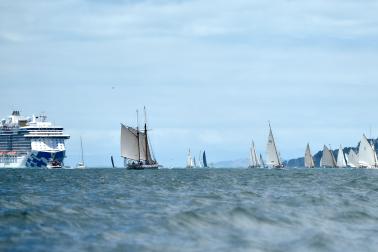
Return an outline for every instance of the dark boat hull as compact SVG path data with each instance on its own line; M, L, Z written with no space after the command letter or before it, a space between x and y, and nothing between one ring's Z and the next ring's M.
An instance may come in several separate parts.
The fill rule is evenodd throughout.
M126 168L129 170L145 170L158 169L159 167L159 165L157 164L151 165L147 165L141 164L143 165L135 164L129 164Z

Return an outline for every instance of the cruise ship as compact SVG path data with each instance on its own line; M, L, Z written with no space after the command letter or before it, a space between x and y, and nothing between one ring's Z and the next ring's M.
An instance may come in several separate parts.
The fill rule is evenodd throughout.
M69 135L64 134L62 127L54 126L51 122L47 121L47 117L43 115L28 117L21 116L19 111L13 111L12 115L7 119L2 119L0 123L0 168L60 168L64 167L65 149L65 140L70 139Z

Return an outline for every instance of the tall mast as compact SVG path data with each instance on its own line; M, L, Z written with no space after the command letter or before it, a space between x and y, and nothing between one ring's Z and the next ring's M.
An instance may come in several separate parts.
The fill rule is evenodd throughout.
M137 132L138 148L138 162L140 162L140 157L141 159L140 154L140 142L139 127L139 113L138 109L136 110L137 116Z
M84 165L83 151L82 137L80 135L81 149L81 160Z
M145 139L145 144L146 148L145 146L146 149L145 152L147 165L149 163L148 156L148 149L149 151L148 143L147 128L147 122L146 107L144 107L144 113L145 121L144 125Z

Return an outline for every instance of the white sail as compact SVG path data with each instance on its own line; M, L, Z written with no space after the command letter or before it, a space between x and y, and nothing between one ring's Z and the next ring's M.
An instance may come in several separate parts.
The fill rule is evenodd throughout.
M267 150L267 165L270 166L277 167L281 167L282 165L282 164L279 157L275 142L271 127L269 124L270 130L268 139Z
M134 128L128 127L122 124L121 125L121 156L125 158L135 160L139 160L140 156L140 154L138 146L138 139L137 132Z
M358 159L359 160L358 156L352 148L347 156L348 158L348 166L353 168L357 168L359 167L359 163Z
M189 150L187 158L187 168L192 168L193 166L193 162L190 149Z
M250 149L250 162L249 166L252 167L254 166L254 160L252 152L253 153L252 148L250 148Z
M254 161L254 165L257 167L261 166L260 165L260 163L257 155L255 145L253 141L252 144L252 152Z
M307 168L314 168L315 166L313 158L311 152L309 144L307 144L306 151L305 150L305 155L304 160L306 169Z
M198 163L198 167L201 168L203 167L203 161L202 158L203 160L201 153L202 155L202 151L200 151L199 156Z
M377 156L373 146L371 145L365 135L363 135L363 137L360 143L358 156L359 158L359 166L362 167L370 168L377 167Z
M320 166L323 167L332 168L336 167L336 161L331 151L324 145L323 152L323 154L321 160Z
M337 162L337 167L339 168L343 168L347 166L344 153L341 144L340 147L338 151Z

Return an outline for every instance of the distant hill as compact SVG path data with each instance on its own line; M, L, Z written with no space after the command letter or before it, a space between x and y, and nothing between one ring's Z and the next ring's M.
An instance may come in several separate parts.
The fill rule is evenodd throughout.
M300 157L302 158L291 159L287 161L287 167L304 167L304 157ZM320 166L320 162L322 155L322 151L323 150L319 151L314 155L313 155L315 166L318 167ZM351 149L352 149L357 152L358 148L346 147L342 149L343 150L345 154L349 153ZM338 153L338 149L334 150L333 149L333 154L336 160L337 160Z
M213 164L214 167L217 168L244 168L248 167L249 163L249 159L245 158L246 159L241 159L226 161L221 161Z
M287 166L290 167L303 167L304 165L304 157L299 157L301 158L291 159L287 161ZM322 150L320 150L313 156L314 158L315 166L318 167L320 166L320 160L322 156ZM344 153L347 154L349 153L352 148L357 154L360 142L359 144L355 147L347 147L343 148ZM369 142L373 142L374 144L375 150L377 150L378 146L378 139L369 139ZM337 160L338 152L338 148L334 150L333 149L333 153L336 160Z
M248 167L249 163L249 159L247 158L243 158L245 159L238 159L234 160L224 161L217 162L213 164L213 167L218 168L244 168ZM304 157L300 157L300 158L289 159L289 160L284 161L285 165L288 167L303 167L304 165ZM314 154L314 158L315 166L318 167L320 166L320 160L322 156L322 150L319 151ZM359 142L356 147L347 147L343 148L343 150L345 154L349 153L352 148L357 154L359 146ZM376 139L369 139L370 143L372 141L374 142L375 150L378 150L378 138ZM332 151L335 157L336 160L337 158L338 152L338 148Z

